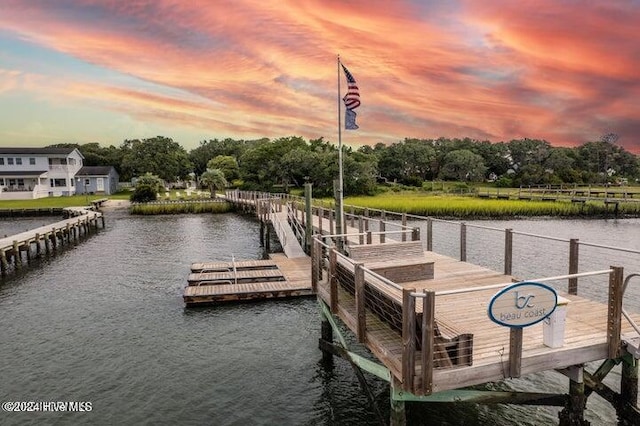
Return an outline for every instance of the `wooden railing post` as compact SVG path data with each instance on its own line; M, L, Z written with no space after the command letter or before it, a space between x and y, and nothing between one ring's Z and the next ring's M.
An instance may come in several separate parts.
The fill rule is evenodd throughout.
M320 273L319 275L321 264L318 260L322 255L322 249L317 239L313 239L311 250L311 277L312 291L317 294L317 289Z
M466 246L467 248L466 224L461 222L460 227L460 260L464 262L467 260L467 251Z
M359 263L354 265L355 303L357 323L356 334L359 343L366 343L366 313L365 290L365 284L364 269L363 264Z
M323 233L323 226L324 212L324 208L322 207L318 207L317 213L318 213L319 233L322 237Z
M422 352L421 356L422 372L422 394L427 395L431 394L433 390L433 370L435 327L435 292L424 289L425 296L423 299L422 322Z
M334 223L334 210L329 210L328 215L329 213L329 219L330 235L335 235L335 233L334 228L335 230Z
M407 239L406 231L407 225L407 218L406 213L402 213L401 220L403 233L402 231L402 240L404 243Z
M414 386L415 366L416 344L416 322L415 299L411 294L416 289L403 288L402 314L403 318L402 337L402 384L404 391L413 392Z
M412 230L412 241L419 241L420 239L420 228L418 227L414 227Z
M372 232L368 230L366 230L366 243L370 245L371 243L372 245Z
M329 300L330 309L333 314L337 314L338 300L338 293L337 262L337 252L335 248L331 248L329 254L329 269L330 291Z
M505 241L504 264L504 275L512 275L513 261L513 230L510 228L505 229Z
M433 251L433 221L431 217L427 218L427 250L429 251Z
M511 378L515 378L520 377L521 373L522 346L523 342L523 328L519 327L512 327L510 331L509 364L509 374Z
M579 239L570 239L569 262L569 274L577 274L579 269ZM574 295L578 295L578 277L568 279L568 293Z
M610 274L609 281L608 317L607 328L608 359L614 359L620 357L621 347L621 328L623 293L623 268L611 266L612 271Z
M354 225L355 215L355 210L353 205L351 206L350 207L350 225L353 229Z
M386 225L384 221L385 220L380 220L379 227L380 235L379 233L380 243L385 243L386 239L385 237Z
M363 218L364 217L360 216L358 218L358 224L359 240L359 244L362 245L364 244L364 237L365 239L364 232L364 227Z

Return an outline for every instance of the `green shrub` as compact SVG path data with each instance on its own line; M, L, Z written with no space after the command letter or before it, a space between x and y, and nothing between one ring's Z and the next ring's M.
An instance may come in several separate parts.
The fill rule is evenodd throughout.
M153 201L157 200L157 195L156 188L149 184L139 184L131 195L130 200L131 202L142 203Z

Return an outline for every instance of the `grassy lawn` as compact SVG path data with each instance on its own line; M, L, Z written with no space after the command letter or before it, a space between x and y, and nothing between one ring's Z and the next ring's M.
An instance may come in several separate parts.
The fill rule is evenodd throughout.
M55 197L48 197L36 199L24 200L0 200L0 209L24 209L47 208L59 208L75 206L82 206L89 205L92 200L96 200L104 198L115 199L129 199L129 193L119 193L106 197L103 195L79 195Z

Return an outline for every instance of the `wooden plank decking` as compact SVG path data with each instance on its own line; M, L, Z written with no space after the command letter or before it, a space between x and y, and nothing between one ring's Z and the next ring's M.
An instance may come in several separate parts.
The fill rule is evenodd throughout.
M266 259L264 260L247 260L232 262L211 262L193 263L191 266L191 273L210 272L222 272L236 270L268 269L277 268L277 264L272 260Z
M433 392L460 388L509 378L509 360L510 328L500 326L489 319L487 312L489 302L498 289L489 289L480 291L436 296L435 320L451 325L462 332L473 334L473 360L470 366L455 366L451 368L435 368L433 376ZM524 328L521 375L566 367L607 358L607 305L578 296L558 293L569 300L565 330L564 346L552 349L543 344L543 323ZM437 292L498 284L506 284L517 280L513 277L475 265L430 252L425 252L426 259L434 262L434 279L408 282L400 284L403 288L411 288L420 293L424 289ZM366 315L366 345L379 360L397 377L401 378L403 344L400 334L367 308ZM355 333L357 329L357 321L354 296L338 285L338 317ZM385 295L402 306L402 292L392 287L381 286ZM330 305L329 281L319 281L318 296ZM631 338L639 336L627 321L623 319L622 334ZM420 381L420 350L416 354L416 381ZM422 303L416 303L416 314L422 314ZM603 286L607 285L607 277L603 276ZM634 321L640 321L640 315L634 315ZM344 265L346 260L337 260Z
M309 277L310 265L310 258L298 258L288 259L284 254L271 254L271 259L267 260L246 261L236 262L236 269L238 264L251 268L257 268L261 266L268 269L259 269L237 270L237 275L250 276L253 282L243 282L239 280L237 284L217 284L189 285L184 289L183 299L187 307L205 304L279 298L310 296L314 294L311 287L311 281ZM209 278L223 277L234 283L233 271L222 273L207 273L191 274L190 277L203 277ZM192 264L192 269L200 270L211 265L215 267L229 264L225 262ZM188 284L197 283L194 279ZM263 278L268 277L268 281Z

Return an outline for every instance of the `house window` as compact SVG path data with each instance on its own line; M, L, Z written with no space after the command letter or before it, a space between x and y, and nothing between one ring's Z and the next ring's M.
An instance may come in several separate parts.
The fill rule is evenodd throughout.
M85 185L88 185L86 186L90 185L90 180L91 179L87 178L85 180Z
M22 158L19 157L15 159L16 161L16 165L22 165Z
M74 179L70 179L71 187L72 187L76 186L74 185L75 183Z
M13 165L14 163L14 158L9 157L8 159L7 157L7 164L9 165Z
M33 158L29 158L29 164L31 165L35 165L36 163L36 159L32 157Z
M50 186L53 187L65 187L66 185L66 180L64 179L50 179Z
M2 157L0 157L0 165L4 165L4 158Z
M21 178L17 179L17 183L19 187L24 187L24 179L19 179Z
M13 186L12 187L16 185L16 179L9 179L9 186Z

